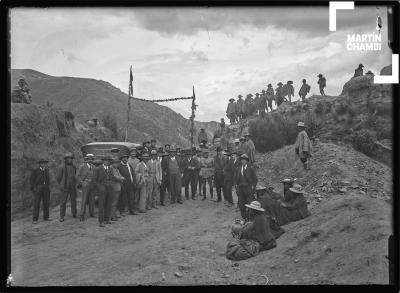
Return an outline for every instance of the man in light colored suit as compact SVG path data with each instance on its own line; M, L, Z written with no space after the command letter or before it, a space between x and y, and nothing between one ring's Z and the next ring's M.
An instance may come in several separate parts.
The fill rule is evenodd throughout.
M142 213L147 213L146 208L147 196L148 195L147 190L147 183L149 175L147 164L146 164L149 158L149 157L148 153L143 153L140 158L140 162L136 167L134 171L139 197L139 212Z
M87 201L89 204L89 211L90 217L94 217L94 205L95 199L94 201L95 186L92 181L93 177L93 171L95 167L93 164L94 158L94 154L87 154L84 159L86 161L81 165L79 166L76 177L77 183L78 188L82 188L82 198L80 212L80 222L85 220L86 207Z
M147 183L147 188L148 198L147 202L149 207L156 209L158 209L157 204L158 206L160 192L160 188L162 181L162 173L161 164L159 160L157 160L157 151L154 149L150 152L151 158L147 163L147 165L149 173L149 177Z

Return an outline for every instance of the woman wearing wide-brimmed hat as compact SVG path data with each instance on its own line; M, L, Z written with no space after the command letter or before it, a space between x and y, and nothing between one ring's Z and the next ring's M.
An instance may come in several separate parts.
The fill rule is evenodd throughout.
M290 222L296 221L308 217L310 214L308 210L307 202L303 194L303 190L302 186L298 184L294 184L289 190L293 196L287 201L283 201L279 203L280 210L277 219L280 225L284 225Z
M260 244L260 250L267 250L275 247L276 243L275 238L271 232L270 224L270 220L265 214L265 210L261 206L261 204L257 201L253 201L249 204L245 205L248 210L248 217L249 221L244 225L241 231L241 239L248 239L256 241Z

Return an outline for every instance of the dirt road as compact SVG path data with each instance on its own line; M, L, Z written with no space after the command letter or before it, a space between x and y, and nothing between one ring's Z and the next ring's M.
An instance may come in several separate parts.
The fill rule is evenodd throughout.
M63 224L58 221L58 208L52 209L51 216L56 220L32 225L29 217L12 222L12 273L15 281L13 285L30 286L95 285L101 286L114 285L198 285L231 284L388 284L387 239L390 233L390 205L384 200L350 190L342 194L333 193L319 201L314 201L313 195L307 195L312 216L283 227L286 231L277 241L277 247L248 260L233 262L226 259L224 255L227 243L230 239L230 226L234 218L239 217L239 212L220 203L198 200L185 200L183 205L175 204L137 216L126 216L113 225L100 228L95 217L83 223L68 216ZM280 184L276 183L276 191L280 191ZM175 276L174 272L179 272L181 276ZM299 172L296 165L293 172Z

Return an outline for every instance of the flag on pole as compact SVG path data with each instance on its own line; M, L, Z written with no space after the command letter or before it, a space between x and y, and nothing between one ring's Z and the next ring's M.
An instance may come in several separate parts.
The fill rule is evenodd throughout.
M130 68L130 74L129 89L129 97L132 97L133 95L133 87L132 83L133 81L132 66Z

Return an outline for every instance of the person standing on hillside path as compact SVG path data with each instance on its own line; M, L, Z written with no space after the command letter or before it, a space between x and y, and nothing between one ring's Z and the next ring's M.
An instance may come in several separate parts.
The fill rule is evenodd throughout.
M239 94L238 97L238 99L236 103L237 107L236 114L237 112L237 121L238 123L240 119L241 120L245 118L245 103L243 99L242 98L243 96Z
M136 168L136 167L140 162L140 160L138 158L138 153L135 147L134 147L130 149L130 156L128 160L128 163L131 167L132 172L133 170L134 181L136 177L136 176L134 172ZM133 187L133 189L134 195L133 193L134 205L134 211L137 212L138 212L139 208L139 194L138 189L136 186L136 181Z
M234 179L234 167L234 161L232 157L232 155L237 153L234 151L230 152L229 150L225 150L225 154L227 157L223 168L223 172L224 182L223 187L224 203L229 207L233 206L232 190Z
M50 194L50 177L49 170L47 166L48 160L44 159L41 159L36 162L40 165L32 171L30 178L30 189L33 194L33 219L32 223L37 224L39 216L40 208L40 203L42 200L43 214L43 218L45 221L49 221L53 220L49 216Z
M234 99L232 98L228 100L230 101L229 102L227 107L226 114L229 120L230 120L230 124L233 125L235 123L236 119L236 103Z
M156 150L157 151L156 141L157 143L156 139L151 139L151 143L149 149L150 153L152 150Z
M267 107L267 98L266 91L264 90L262 90L262 92L260 96L259 113L261 117L265 117L265 111Z
M117 218L119 218L117 214L118 203L121 192L122 185L125 180L125 179L121 174L118 167L119 167L120 163L120 159L114 159L111 163L110 167L112 171L113 178L111 184L112 188L111 207L111 211L109 216L110 217L104 220L107 221L117 221ZM128 163L129 169L130 167Z
M363 64L359 64L358 68L355 69L355 72L353 78L355 77L362 76L363 76L363 66L364 68Z
M90 217L94 217L94 199L95 187L92 181L93 177L94 166L93 164L94 158L94 154L87 154L84 158L85 162L78 168L76 179L79 187L83 188L82 189L82 196L80 212L80 222L85 220L86 207L88 201L89 204L89 211Z
M223 172L225 161L225 159L222 154L222 149L219 145L216 150L217 152L216 156L214 158L214 180L216 189L217 197L217 202L221 202L222 198L221 193L223 192L224 184L224 176Z
M247 153L246 153L249 159L249 163L252 165L254 165L255 161L255 146L251 138L250 139L251 135L247 133L246 135L245 133L245 137L246 141L245 143L247 146Z
M283 85L282 82L279 82L277 85L279 86L275 89L276 103L277 107L278 107L283 103L285 99L284 94L284 90L282 86Z
M270 108L271 113L272 111L272 101L276 100L275 99L274 88L273 90L272 84L268 84L266 92L267 100L267 104L266 109L268 113L268 108Z
M198 141L199 145L201 145L208 142L207 133L206 133L204 128L202 128L201 127L200 132L198 136ZM166 151L168 151L167 149Z
M255 94L256 97L254 99L254 111L256 115L260 115L259 109L260 107L261 102L260 98L260 94L258 93Z
M73 153L67 152L64 157L64 164L58 167L56 179L58 183L61 187L60 206L60 222L63 222L64 220L68 198L70 198L71 202L71 212L73 217L75 218L77 217L76 188L76 167L72 162L74 158Z
M188 201L189 197L189 186L190 184L191 192L191 199L195 201L195 197L197 189L197 175L199 167L199 161L197 160L197 156L196 149L192 149L188 155L183 161L184 173L185 183L184 181L185 191L185 197Z
M309 93L311 87L306 83L306 79L303 79L302 82L303 83L299 91L299 93L298 93L303 103L304 102L305 102L306 95Z
M247 94L246 98L244 102L245 102L245 118L248 118L252 116L254 112L254 108L252 94L250 93L251 94Z
M289 102L291 105L291 98L294 97L294 88L292 84L294 84L292 83L294 82L289 80L285 86L286 86L286 93L288 97Z
M247 154L248 150L248 147L246 143L246 139L244 136L239 139L240 143L239 145L238 152L241 154Z
M240 158L241 162L241 166L236 171L235 181L236 189L238 200L238 205L243 219L246 219L246 211L245 204L249 204L250 202L254 200L254 196L255 190L257 183L257 178L256 173L252 167L248 164L249 160L248 156L244 153Z
M317 84L318 82L319 86L320 92L322 96L326 96L325 91L324 93L324 89L326 86L326 78L321 74L318 75L319 78Z
M303 164L304 169L307 170L308 168L308 164L307 162L308 158L312 156L311 151L311 143L309 138L305 130L304 122L298 122L297 127L297 128L299 132L296 139L295 146L295 151L298 156Z

